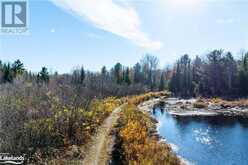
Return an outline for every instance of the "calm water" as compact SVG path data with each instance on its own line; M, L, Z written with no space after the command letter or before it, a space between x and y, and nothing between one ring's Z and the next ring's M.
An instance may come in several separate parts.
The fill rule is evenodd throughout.
M159 121L158 126L158 130L160 135L165 138L168 142L174 144L173 148L176 153L186 159L192 164L201 165L248 165L248 120L246 119L225 117L221 116L209 117L174 117L165 112L163 114L159 109L154 114L155 118Z

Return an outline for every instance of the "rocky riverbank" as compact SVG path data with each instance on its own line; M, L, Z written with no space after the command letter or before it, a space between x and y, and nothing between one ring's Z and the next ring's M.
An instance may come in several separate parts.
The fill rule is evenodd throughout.
M156 106L162 106L163 109L172 115L179 116L213 116L217 115L232 116L237 116L248 117L248 102L247 100L243 100L229 101L218 99L190 99L184 100L186 99L170 98L166 98L168 99L163 99L157 102Z

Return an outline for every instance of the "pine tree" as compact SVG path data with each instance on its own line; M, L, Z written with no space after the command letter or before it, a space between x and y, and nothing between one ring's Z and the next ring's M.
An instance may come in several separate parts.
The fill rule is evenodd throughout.
M101 70L101 74L104 78L106 76L107 72L106 66L103 66Z
M80 83L83 84L85 79L85 71L83 65L80 70Z
M22 64L21 62L19 59L17 60L12 64L12 68L14 76L15 77L24 73L25 69L24 68L23 62Z
M2 69L3 75L3 81L4 83L9 82L9 83L13 82L14 77L12 69L10 63L6 63L8 64L4 64Z
M242 57L241 64L239 72L239 85L240 93L243 95L247 96L248 94L248 84L247 86L248 82L248 52Z
M46 67L42 67L41 71L39 72L37 77L39 82L43 82L48 83L49 81L49 73Z
M122 73L123 75L122 70L122 65L119 63L117 63L114 67L114 74L117 84L121 84L123 79L122 77L123 77Z
M130 72L128 67L125 72L124 80L126 84L127 83L129 86L131 83L130 76Z

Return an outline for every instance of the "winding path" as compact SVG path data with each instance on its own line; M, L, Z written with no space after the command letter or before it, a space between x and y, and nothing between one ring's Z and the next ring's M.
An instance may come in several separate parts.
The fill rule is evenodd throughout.
M110 116L106 118L102 125L99 129L98 132L93 138L92 142L91 142L89 150L87 151L85 159L83 161L83 165L104 165L108 164L108 163L113 145L114 144L113 139L110 134L114 124L116 123L118 118L119 118L119 114L121 110L122 106L121 106L117 108L110 114Z

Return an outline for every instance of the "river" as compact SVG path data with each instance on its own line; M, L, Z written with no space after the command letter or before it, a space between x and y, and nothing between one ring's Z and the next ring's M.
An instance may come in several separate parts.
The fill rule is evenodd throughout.
M171 115L165 111L161 111L161 109L157 108L153 115L158 121L158 132L162 137L166 139L166 142L171 144L174 151L180 156L187 160L190 164L201 165L248 165L248 119L234 117L216 116L190 116L178 117Z

